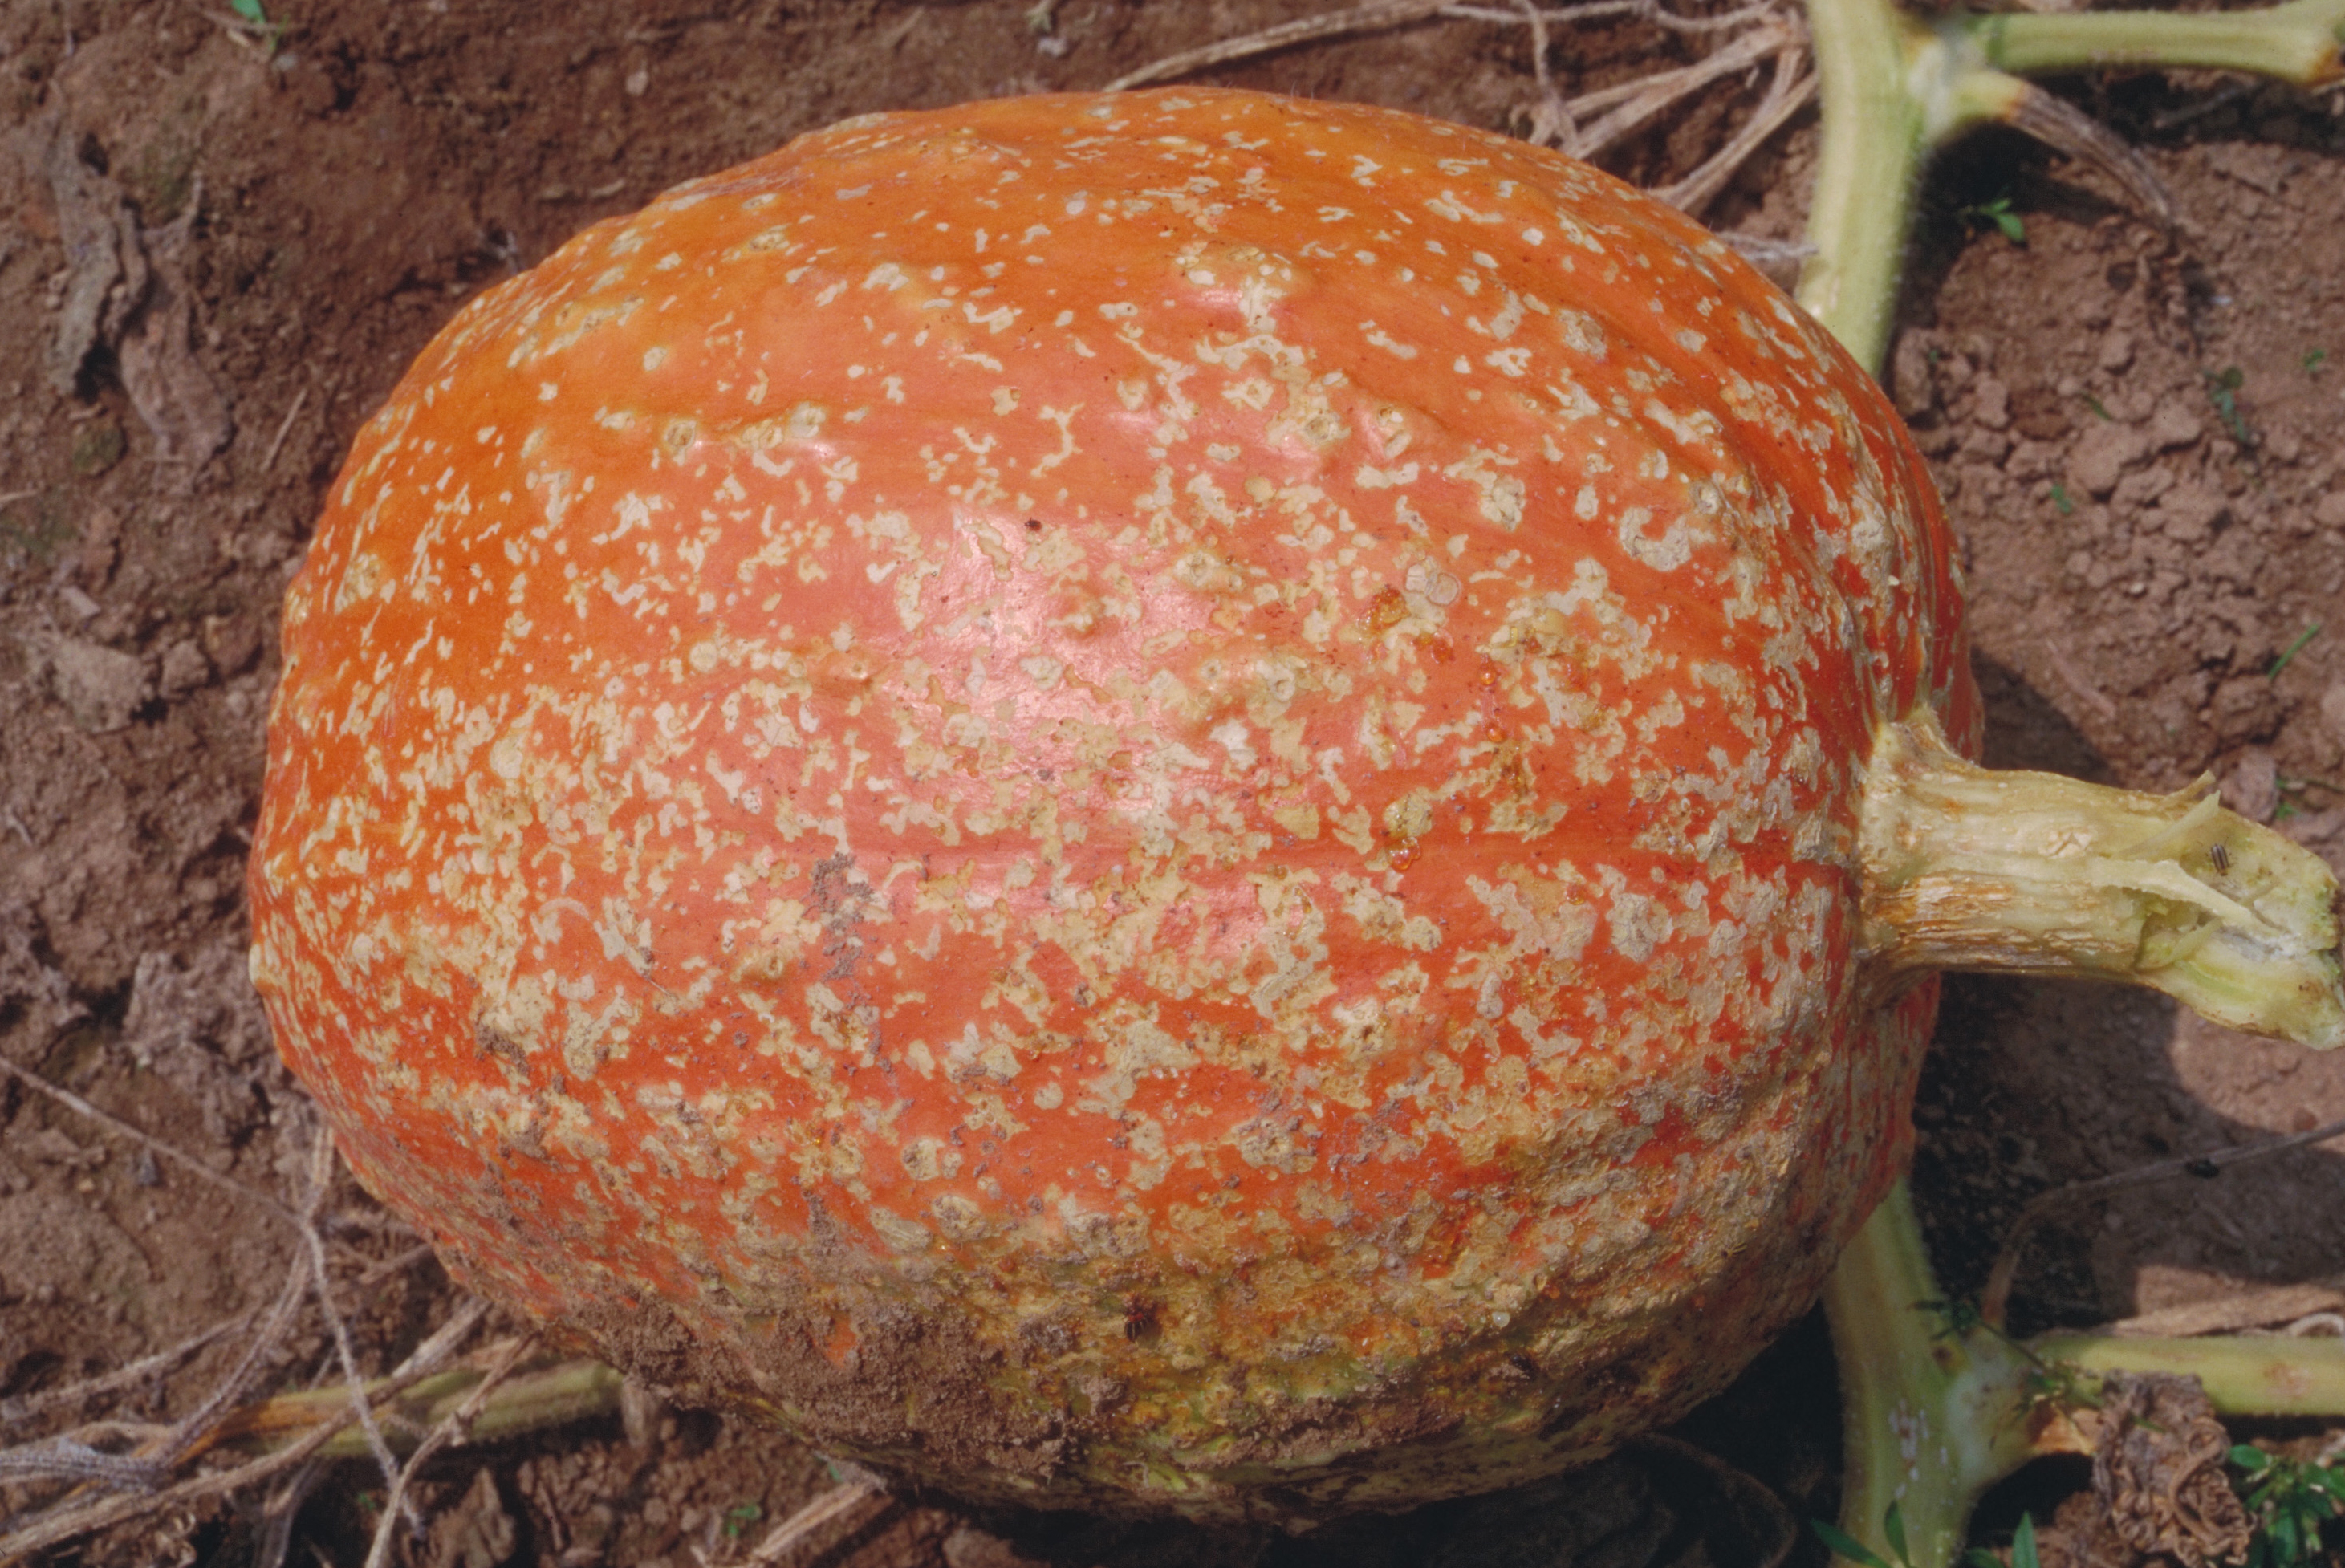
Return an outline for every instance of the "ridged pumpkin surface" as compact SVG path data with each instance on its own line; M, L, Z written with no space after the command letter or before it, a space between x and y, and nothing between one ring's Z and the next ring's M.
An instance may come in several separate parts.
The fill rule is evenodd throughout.
M1932 992L1884 999L1857 952L1855 809L1876 724L1930 704L1962 744L1978 730L1944 522L1920 462L1877 389L1812 323L1701 228L1580 164L1499 137L1373 108L1197 91L1014 100L849 121L596 227L459 314L360 437L291 594L253 878L255 968L288 1061L324 1104L351 1165L477 1289L563 1325L656 1381L760 1411L817 1443L980 1498L1291 1519L1483 1489L1584 1460L1716 1390L1810 1301L1836 1251L1899 1167Z

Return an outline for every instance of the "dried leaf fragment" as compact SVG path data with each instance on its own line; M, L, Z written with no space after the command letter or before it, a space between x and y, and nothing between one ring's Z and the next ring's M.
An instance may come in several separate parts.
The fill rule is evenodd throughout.
M2167 1374L2112 1374L2103 1381L2103 1404L2090 1423L2097 1429L2093 1492L2104 1518L2093 1533L2104 1546L2120 1543L2134 1555L2103 1553L2088 1559L2180 1564L2180 1568L2201 1568L2244 1560L2253 1531L2247 1512L2229 1484L2223 1464L2230 1442L2197 1378Z

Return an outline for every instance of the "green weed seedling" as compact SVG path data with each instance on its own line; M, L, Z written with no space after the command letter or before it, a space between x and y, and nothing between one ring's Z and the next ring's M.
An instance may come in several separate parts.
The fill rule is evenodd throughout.
M269 56L274 56L286 30L281 25L269 21L260 0L228 0L230 11L259 39Z
M2268 672L2268 678L2276 679L2289 664L2323 629L2323 622L2315 622L2305 628L2276 658Z
M2031 1514L2023 1512L2014 1533L2008 1568L2041 1568ZM1973 1549L1966 1556L1965 1568L2004 1568L2003 1564L1990 1553L1979 1549Z
M1865 1568L1915 1568L1907 1540L1900 1506L1893 1501L1882 1518L1882 1534L1887 1545L1887 1554L1868 1546L1825 1521L1812 1518L1810 1525L1819 1539L1837 1556Z
M2229 1451L2229 1463L2241 1472L2245 1502L2257 1527L2250 1544L2247 1568L2308 1568L2320 1558L2322 1524L2345 1512L2345 1466L2275 1456L2250 1445L2238 1445Z
M1887 1544L1887 1554L1865 1545L1825 1521L1811 1520L1811 1526L1817 1536L1836 1556L1864 1568L1918 1568L1909 1547L1900 1506L1892 1502L1882 1520L1882 1534ZM2031 1513L2023 1513L2015 1529L2008 1563L1984 1548L1970 1548L1964 1555L1959 1568L2041 1568ZM2252 1568L2267 1568L2266 1564L2255 1564ZM2276 1562L2269 1568L2282 1568Z
M2254 432L2238 407L2237 395L2244 384L2244 372L2236 365L2218 372L2210 370L2202 372L2210 400L2227 430L2242 449L2253 449L2257 443Z
M2005 193L1987 202L1971 205L1961 209L1962 216L1976 224L1991 224L2014 246L2025 247L2027 239L2024 220L2013 208L2011 197Z

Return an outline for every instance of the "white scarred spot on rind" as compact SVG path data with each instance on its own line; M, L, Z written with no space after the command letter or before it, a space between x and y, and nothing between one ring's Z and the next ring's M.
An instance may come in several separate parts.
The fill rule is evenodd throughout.
M267 806L255 853L256 973L289 1059L330 1110L355 1167L486 1290L610 1334L655 1308L694 1335L693 1386L757 1405L817 1442L975 1495L1225 1517L1399 1504L1565 1465L1699 1397L1796 1310L1900 1151L1895 1104L1926 1027L1926 997L1865 1016L1848 967L1853 798L1872 724L1925 698L1974 725L1942 527L1915 459L1860 372L1693 227L1535 148L1376 111L1203 91L863 117L667 197L469 305L361 437L289 603ZM822 1368L933 1383L936 1413L872 1411ZM888 1336L907 1311L989 1369L981 1391ZM1657 244L1677 258L1661 311L1625 284ZM1043 1429L1062 1445L1038 1469L1000 1459ZM1586 1375L1633 1365L1633 1396ZM1275 1501L1233 1475L1279 1474Z

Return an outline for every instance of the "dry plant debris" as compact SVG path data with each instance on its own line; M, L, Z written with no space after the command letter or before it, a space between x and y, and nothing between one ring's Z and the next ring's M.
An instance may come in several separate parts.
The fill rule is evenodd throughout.
M2063 1541L2059 1553L2045 1559L2054 1568L2134 1568L2137 1564L2203 1568L2244 1561L2252 1533L2252 1522L2224 1472L2231 1442L2195 1380L2169 1376L2114 1374L2101 1381L2099 1409L2078 1412L2077 1420L2093 1438L2092 1490L2070 1500L2060 1514Z
M0 1450L0 1563L103 1530L169 1512L190 1502L260 1485L296 1470L345 1430L356 1425L399 1496L409 1471L392 1458L376 1414L407 1387L438 1371L487 1314L478 1302L462 1309L391 1377L371 1385L360 1378L320 1214L334 1183L336 1155L322 1128L310 1134L305 1186L298 1203L289 1205L229 1179L179 1149L141 1132L13 1061L0 1057L0 1071L122 1138L270 1213L292 1233L292 1255L276 1300L265 1312L247 1312L124 1370L0 1405L0 1434L7 1434L134 1388L168 1371L216 1340L251 1330L239 1360L187 1413L169 1422L88 1420ZM298 1440L250 1462L226 1469L201 1469L198 1463L239 1427L235 1409L281 1355L305 1305L312 1306L332 1339L345 1381L333 1408ZM442 1445L454 1435L456 1418L475 1412L467 1407L432 1433ZM421 1262L428 1253L411 1247L391 1260L395 1268Z
M50 365L52 382L70 391L82 377L91 353L102 348L113 350L123 387L156 440L157 464L175 466L200 463L227 445L235 429L225 397L191 349L192 302L185 275L186 255L202 195L198 184L178 217L158 228L145 228L115 183L85 162L78 136L56 129L45 163L72 270L66 304L57 321Z
M1809 65L1808 35L1796 6L1767 0L1711 15L1680 15L1651 0L1592 0L1589 4L1546 8L1520 0L1513 8L1410 0L1373 0L1366 4L1296 20L1169 56L1108 83L1110 91L1160 83L1307 43L1439 19L1523 27L1529 33L1537 96L1518 113L1527 140L1591 161L1716 84L1770 66L1766 87L1734 134L1692 170L1654 193L1690 213L1703 210L1760 147L1815 96L1816 78ZM1670 34L1718 35L1723 42L1694 64L1649 72L1626 82L1566 97L1556 85L1550 63L1555 27L1628 17Z

